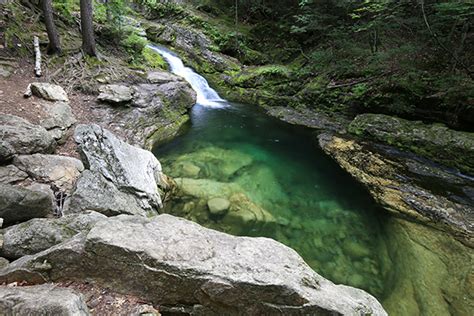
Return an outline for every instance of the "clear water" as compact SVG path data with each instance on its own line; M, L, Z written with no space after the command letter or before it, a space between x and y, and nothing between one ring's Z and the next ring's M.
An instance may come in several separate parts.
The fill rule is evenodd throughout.
M191 119L182 135L167 144L157 144L153 150L162 163L165 173L175 178L180 191L166 204L168 212L188 218L208 227L238 235L271 237L295 249L315 271L336 283L341 283L364 289L378 298L391 315L471 315L474 308L474 252L448 235L421 225L394 218L378 207L363 188L317 147L315 135L309 130L289 125L262 113L257 107L226 102L210 87L205 79L185 66L176 55L164 48L152 46L169 62L173 72L184 77L197 92L198 102L190 113ZM218 214L209 212L208 202L216 197L227 200L230 205L227 210Z
M240 227L230 227L224 219L214 218L201 206L186 215L204 225L242 235L272 237L288 245L300 253L310 266L324 276L338 283L350 284L367 290L375 295L382 296L383 289L378 250L380 235L379 210L364 190L317 147L314 137L310 131L289 125L267 116L251 106L234 104L228 107L216 109L197 104L191 111L191 122L187 132L170 143L157 146L153 151L163 164L165 173L180 178L208 179L237 185L233 192L242 192L254 203L273 215L275 222L270 225L251 223L244 227L240 221L235 224ZM198 174L188 172L182 167L191 164L199 168ZM185 207L183 203L175 202L172 212L177 213Z

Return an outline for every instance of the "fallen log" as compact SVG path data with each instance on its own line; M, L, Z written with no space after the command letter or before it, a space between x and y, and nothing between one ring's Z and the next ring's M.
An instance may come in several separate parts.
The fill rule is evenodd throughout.
M34 36L34 42L35 60L35 74L37 77L41 77L42 73L41 68L41 53L39 45L39 38L36 36Z

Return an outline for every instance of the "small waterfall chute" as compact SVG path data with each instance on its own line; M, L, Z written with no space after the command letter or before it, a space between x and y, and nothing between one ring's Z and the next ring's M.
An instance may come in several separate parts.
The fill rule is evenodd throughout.
M171 72L184 78L191 86L197 95L197 103L203 106L216 107L224 107L228 105L227 100L222 99L215 90L210 87L206 79L192 70L191 68L187 67L183 64L182 60L170 51L162 47L153 45L148 45L148 47L161 55L170 66Z

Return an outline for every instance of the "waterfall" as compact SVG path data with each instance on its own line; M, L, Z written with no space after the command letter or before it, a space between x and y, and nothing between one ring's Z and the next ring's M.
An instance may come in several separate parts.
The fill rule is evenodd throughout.
M215 90L211 88L205 78L195 72L190 68L185 66L180 58L165 48L153 45L149 45L147 46L162 56L169 65L172 73L182 77L189 83L197 95L197 103L204 106L215 107L223 107L229 104L221 98Z

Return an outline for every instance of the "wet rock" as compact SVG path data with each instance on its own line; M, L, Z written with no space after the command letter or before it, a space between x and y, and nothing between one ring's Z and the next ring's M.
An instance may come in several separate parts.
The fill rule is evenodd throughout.
M58 287L54 285L46 284L45 285L25 286L12 287L4 286L0 286L0 310L7 315L29 315L33 316L48 315L72 315L83 316L90 315L87 307L81 296L68 289Z
M11 224L16 222L28 220L33 218L42 217L52 214L53 208L52 210L53 201L51 200L51 196L43 192L35 191L19 187L6 184L0 184L0 217L4 219L4 224Z
M356 117L350 125L349 130L351 133L395 146L428 157L433 160L449 166L455 167L463 171L474 175L474 133L463 132L452 130L441 124L425 124L419 121L410 121L391 116L379 114L363 114Z
M227 183L206 179L199 179L179 178L175 178L175 182L178 188L182 191L181 194L190 196L198 198L202 198L206 199L216 197L230 197L233 193L237 192L241 192L243 190L238 185L231 183Z
M2 135L2 139L3 145L0 145L1 160L4 160L9 157L12 153L17 154L48 153L52 152L56 145L54 140L44 128L40 126L34 125L19 117L5 114L0 116L0 135Z
M7 258L16 259L26 255L31 255L47 249L68 239L81 232L88 232L97 221L105 219L107 216L92 211L86 213L66 215L60 218L52 219L33 219L23 223L9 227L4 232L4 242L1 251L1 255Z
M474 213L472 197L464 193L462 187L470 187L474 185L472 179L464 177L446 170L439 171L440 167L433 167L437 172L431 172L429 161L420 161L417 157L404 154L399 152L393 148L387 148L338 136L322 133L319 137L319 142L324 151L334 158L339 164L357 180L365 185L374 199L388 211L408 217L452 233L466 242L474 244L472 237L474 232ZM444 176L449 173L449 177Z
M119 139L113 134L97 125L79 125L75 131L74 138L78 145L78 149L85 166L92 171L99 173L114 184L119 190L127 192L136 196L140 202L142 208L149 210L158 208L162 206L158 185L163 186L167 185L165 184L160 163L151 152L132 146Z
M107 216L115 216L121 214L127 214L147 216L155 213L140 207L140 200L136 195L120 191L114 184L99 173L85 170L77 182L72 194L66 204L65 214L83 212L87 210L92 210L103 214Z
M104 102L120 104L121 103L126 103L131 101L134 93L133 89L127 86L123 85L116 84L107 85L102 86L99 88L100 93L97 99Z
M0 167L0 183L7 184L13 184L24 180L28 178L28 174L22 171L15 166L13 165L6 165L8 166L4 166Z
M62 87L54 84L46 83L35 82L30 84L31 93L37 96L50 101L61 101L68 102L69 100L67 94Z
M214 215L223 215L226 213L230 206L230 201L224 198L214 198L209 200L208 201L207 203L210 213Z
M75 158L64 156L54 155L34 154L32 155L21 155L14 158L14 165L26 173L35 180L44 183L53 184L61 190L61 191L69 193L72 189L80 173L85 169L81 161Z
M218 314L310 314L329 313L387 315L380 304L364 291L341 285L335 285L312 271L295 251L271 239L261 238L236 237L204 228L194 223L168 215L161 215L151 219L135 216L120 215L97 223L86 236L77 235L68 241L33 256L25 256L0 271L0 280L12 281L18 278L51 280L73 278L77 280L84 278L99 285L112 286L118 291L138 296L166 308L181 308L194 313L211 315Z

